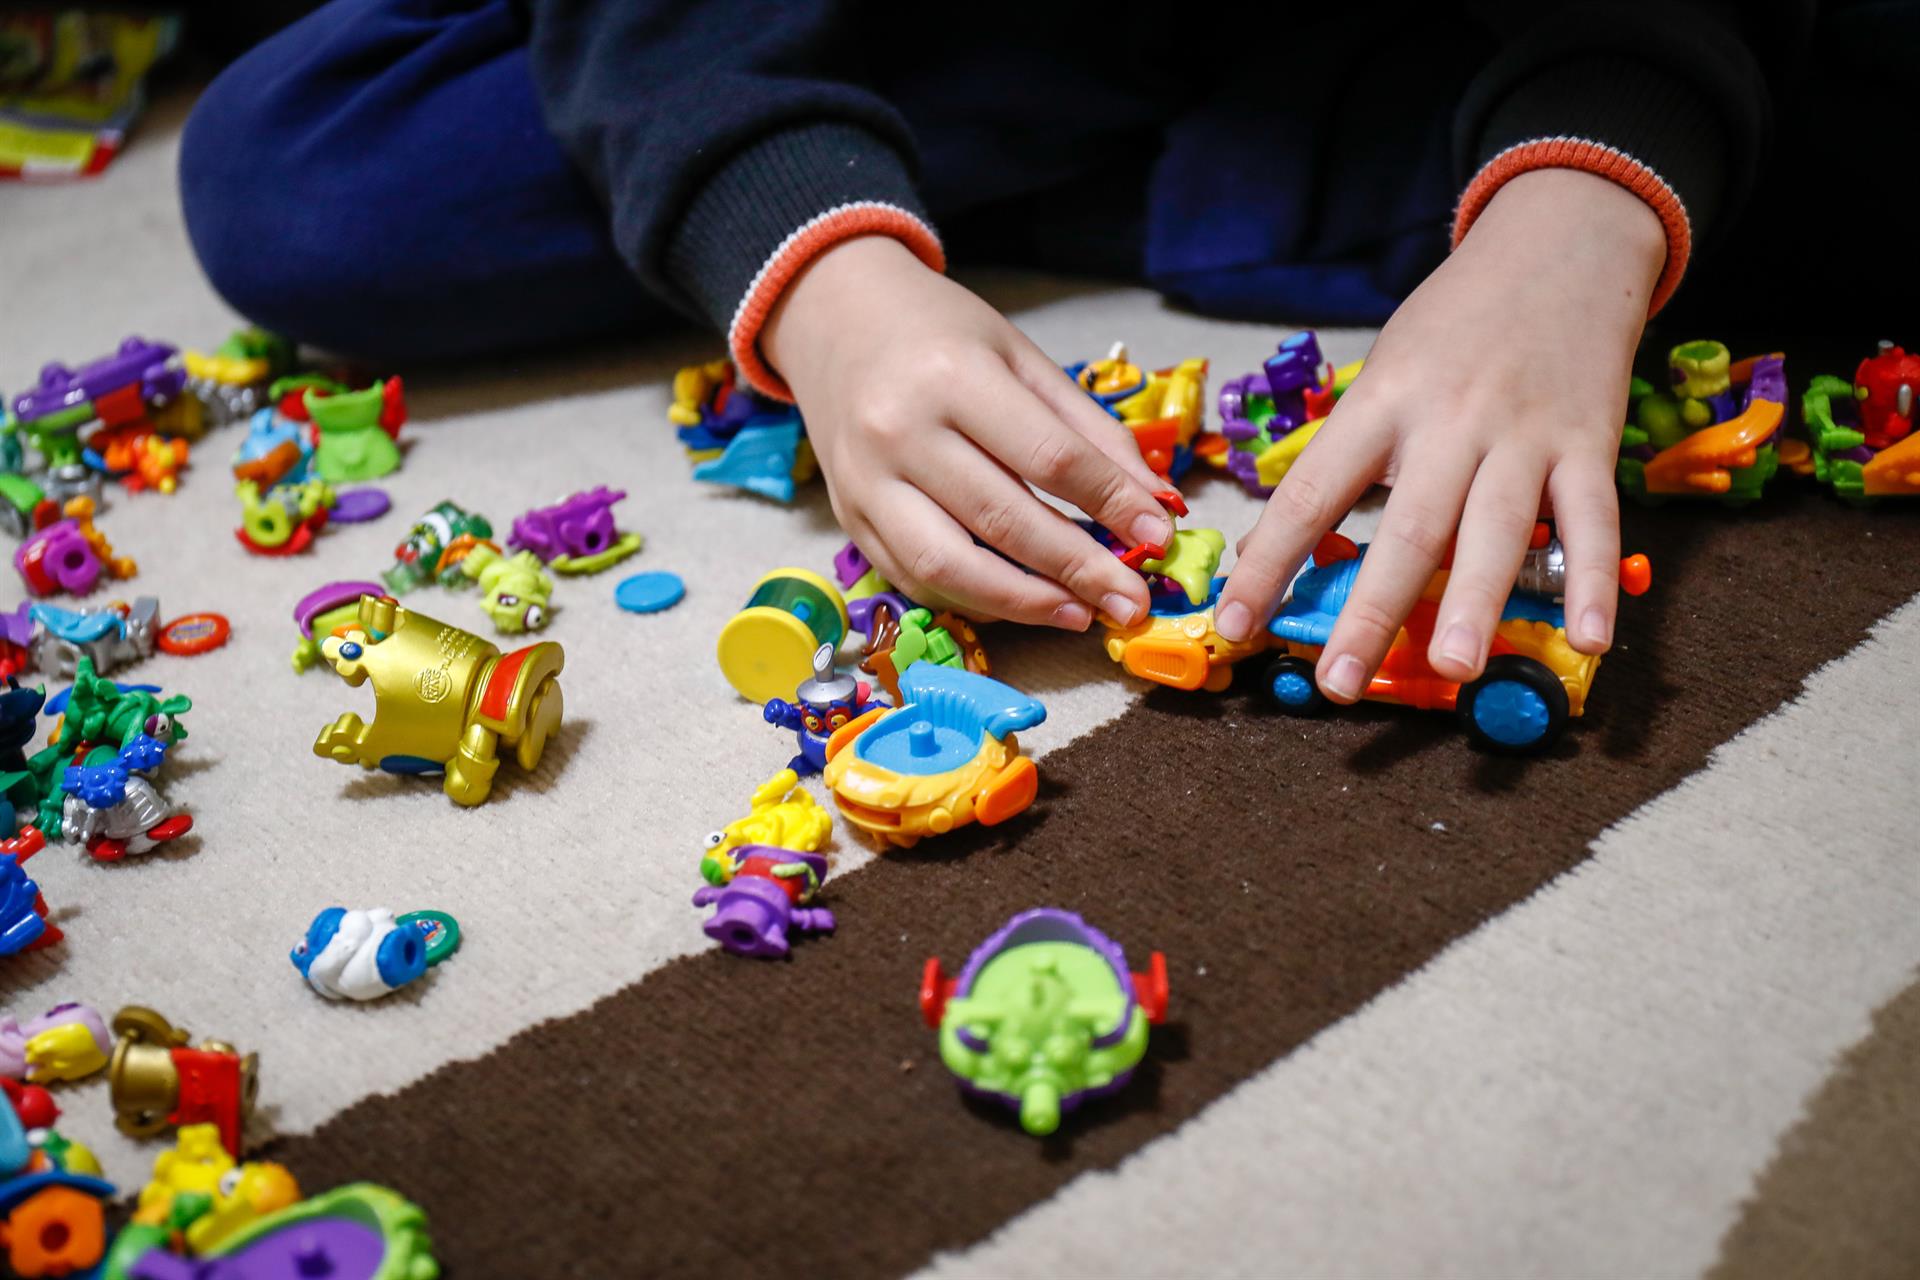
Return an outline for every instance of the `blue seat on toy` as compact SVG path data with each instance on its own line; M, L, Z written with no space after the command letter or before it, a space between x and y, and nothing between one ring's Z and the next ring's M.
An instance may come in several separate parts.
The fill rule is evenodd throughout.
M1282 640L1307 645L1324 646L1329 640L1339 614L1349 597L1366 550L1362 546L1360 555L1323 566L1315 565L1298 577L1289 598L1269 623L1269 633Z
M1043 722L1046 712L1041 702L999 681L971 672L922 661L912 664L900 678L902 707L881 717L853 743L856 757L905 776L928 776L957 769L974 759L987 736L997 739Z

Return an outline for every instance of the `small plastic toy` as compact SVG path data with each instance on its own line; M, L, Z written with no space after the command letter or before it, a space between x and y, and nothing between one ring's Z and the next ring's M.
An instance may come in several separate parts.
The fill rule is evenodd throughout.
M41 487L25 476L12 472L0 471L0 531L20 540L59 518L59 504L49 498Z
M287 556L302 553L325 527L336 499L333 489L322 480L312 479L279 483L264 492L251 479L236 483L235 494L242 506L241 525L235 529L235 537L250 553L267 556Z
M1125 550L1097 525L1090 530L1114 549L1121 559L1147 577L1150 603L1149 615L1129 627L1106 625L1104 647L1109 657L1137 677L1178 689L1220 692L1231 683L1233 665L1266 648L1262 640L1228 641L1214 627L1214 609L1223 579L1214 576L1224 550L1225 536L1213 529L1176 529L1168 547L1146 544ZM1188 511L1177 492L1168 491L1155 495L1176 521Z
M317 756L405 775L443 773L443 791L458 804L473 806L488 798L502 748L511 749L522 770L533 771L563 718L563 700L558 680L565 654L557 642L540 642L506 653L477 636L408 609L389 596L360 598L355 624L324 639L321 654L351 686L372 680L377 715L371 725L349 711L321 731L313 749Z
M303 673L322 660L321 643L329 635L357 623L360 597L365 596L382 596L386 590L381 583L351 580L328 583L307 594L294 606L293 615L302 637L292 656L292 666L296 673Z
M205 612L185 615L174 619L161 627L154 643L161 652L174 656L198 656L212 651L224 645L231 636L231 624L224 616L216 613Z
M291 962L316 992L331 1000L349 999L362 1002L381 998L417 979L457 947L460 935L457 923L442 913L412 913L397 919L388 908L350 909L335 906L318 913L290 955ZM438 953L431 944L436 940L445 940Z
M831 832L831 815L800 785L798 773L790 768L778 772L751 795L749 814L706 836L701 864L702 877L715 886L727 884L738 871L740 850L747 847L770 847L805 853L818 852Z
M280 484L300 485L311 479L314 448L310 425L280 415L274 408L259 409L249 420L248 432L234 455L232 470L236 481L251 482L264 492Z
M1440 677L1426 662L1448 569L1439 570L1403 625L1362 698L1457 713L1470 737L1485 750L1513 754L1534 754L1550 749L1571 717L1581 716L1601 659L1572 649L1563 626L1564 553L1548 527L1541 523L1496 630L1484 673L1466 685ZM1314 552L1313 565L1296 580L1292 595L1268 626L1287 652L1268 666L1265 688L1278 708L1290 714L1315 714L1327 705L1314 678L1315 664L1349 595L1366 549L1337 534L1328 534ZM1642 595L1651 584L1651 569L1645 556L1636 555L1621 561L1621 588L1631 595Z
M136 425L99 430L93 435L83 456L95 469L119 481L129 493L148 490L170 495L177 489L178 473L188 465L190 447L186 440L163 437L142 421Z
M308 419L318 431L312 465L322 478L334 484L372 481L397 471L403 459L396 438L407 417L402 382L396 377L375 382L364 390L327 392L323 387L308 387L301 395Z
M1920 435L1913 434L1914 398L1920 383L1920 357L1883 339L1874 355L1861 361L1851 382L1828 375L1815 376L1802 398L1802 417L1811 441L1811 450L1788 452L1793 440L1782 443L1782 458L1803 474L1810 474L1847 502L1865 505L1884 497L1920 495Z
M838 730L829 740L823 777L844 817L882 844L909 847L925 836L941 834L973 821L992 826L1024 811L1037 795L1037 773L1032 760L1020 754L1015 733L1043 722L1046 708L1038 701L992 678L920 661L901 674L902 705L868 712Z
M615 602L622 610L643 614L665 611L685 597L685 585L679 575L664 571L653 571L630 576L619 583L615 592Z
M1177 483L1191 469L1197 447L1220 453L1226 442L1208 446L1201 439L1208 362L1201 358L1187 359L1174 366L1149 373L1130 362L1125 344L1116 342L1104 359L1067 366L1065 372L1109 414L1132 433L1144 461L1157 475Z
M470 513L449 499L436 504L417 521L395 551L395 563L382 573L382 579L396 595L434 582L446 586L463 586L467 579L460 564L479 544L492 537L492 524L479 513Z
M1630 497L1653 505L1673 497L1705 497L1736 507L1757 500L1778 467L1784 431L1787 384L1780 352L1733 361L1726 346L1716 341L1694 341L1675 346L1668 356L1672 391L1656 391L1650 383L1635 377L1630 388L1631 420L1624 426L1617 470L1618 486Z
M258 1082L258 1055L240 1055L230 1043L209 1040L189 1049L190 1033L174 1026L158 1012L142 1006L127 1006L117 1013L110 1026L117 1039L108 1068L110 1100L116 1115L116 1128L131 1137L150 1137L180 1126L207 1123L215 1125L223 1148L232 1158L239 1159L241 1136L254 1107Z
M752 845L735 849L731 875L724 885L706 885L697 890L691 902L697 907L714 906L716 911L702 925L706 934L734 954L765 959L785 958L790 952L789 934L833 932L836 922L830 909L809 907L828 871L827 860L818 854Z
M131 578L138 571L135 560L116 555L113 547L92 522L97 507L92 497L80 496L69 499L62 508L66 517L38 531L15 551L14 562L30 594L40 598L64 592L83 597L95 587L103 574L115 579Z
M117 1194L113 1185L101 1178L98 1162L89 1150L48 1130L29 1132L13 1105L0 1104L0 1251L13 1275L24 1277L62 1277L86 1272L100 1261L106 1250L105 1202Z
M158 636L158 603L156 598L142 595L129 604L117 601L98 609L70 610L47 604L33 604L29 613L36 627L29 647L33 664L42 673L59 679L73 676L82 658L89 660L96 672L106 673L152 656Z
M860 669L874 676L890 702L896 705L902 700L898 673L920 660L990 676L992 666L972 624L955 613L944 612L936 616L925 608L909 607L896 614L895 609L904 603L888 593L868 600L867 633Z
M822 644L814 654L812 676L798 685L793 702L771 698L762 709L766 722L795 732L800 751L787 764L798 776L813 776L824 767L827 738L849 721L879 705L870 700L867 685L851 676L835 674L833 647Z
M543 630L551 620L553 581L541 568L541 562L532 552L523 551L511 556L502 556L488 547L484 553L477 551L467 557L462 564L473 574L483 593L480 606L500 633L510 635Z
M162 765L171 742L140 734L116 751L104 745L84 754L82 763L67 767L60 787L64 795L61 829L64 840L82 843L94 859L104 862L118 861L130 854L143 854L188 833L193 827L192 815L177 811L161 796L148 776Z
M1262 496L1270 494L1320 428L1336 402L1360 372L1363 361L1335 368L1324 360L1314 331L1302 331L1282 340L1261 371L1235 379L1222 386L1218 403L1227 448L1207 457L1240 480L1251 491Z
M38 734L38 717L46 702L44 689L23 687L9 674L0 695L0 838L4 838L16 829L15 805L31 813L39 798L35 777L25 750Z
M965 1090L1016 1109L1023 1130L1038 1137L1054 1133L1064 1114L1090 1099L1123 1089L1146 1052L1150 1026L1164 1022L1169 991L1165 956L1152 952L1146 973L1131 973L1120 945L1074 913L1041 907L1015 916L974 951L957 979L945 977L938 957L927 960L918 998L924 1023L938 1032L940 1057Z
M129 1241L124 1274L128 1280L262 1280L311 1276L332 1280L435 1280L441 1273L432 1253L423 1210L377 1183L355 1183L302 1200L237 1228L189 1260L162 1247L150 1228L135 1227L144 1233ZM118 1241L112 1260L123 1258ZM111 1272L102 1280L118 1280Z
M362 523L377 519L391 509L391 499L384 490L373 487L359 487L336 491L330 517L332 523L347 524Z
M695 480L737 487L783 503L791 502L798 486L811 480L817 466L797 407L767 398L737 380L730 361L719 360L679 370L674 381L674 399L668 415L695 466Z
M145 417L173 402L185 386L186 377L175 348L130 335L114 353L75 370L56 362L43 366L37 387L15 398L13 413L23 427L42 432L77 428L96 419L111 425Z
M294 349L286 339L259 328L245 328L237 331L210 354L189 349L182 353L187 392L201 403L204 423L215 427L246 419L266 405L269 385L293 366Z
M48 920L48 906L36 883L25 873L23 863L45 847L45 837L38 828L28 824L11 837L0 840L0 957L53 945L62 940L63 932Z
M180 1127L174 1147L155 1156L150 1181L140 1191L132 1221L137 1225L164 1228L161 1239L177 1238L188 1255L203 1254L244 1227L301 1200L298 1183L285 1166L268 1162L239 1163L224 1148L216 1125L196 1124Z
M572 576L598 573L640 551L644 541L638 533L622 532L616 527L611 508L627 496L625 492L603 486L574 494L559 502L521 514L513 523L508 542L511 548L532 553L556 573Z
M113 1043L105 1019L91 1006L77 1002L64 1002L22 1025L11 1015L0 1015L0 1077L38 1082L80 1080L105 1068Z
M717 658L723 673L739 695L760 704L784 695L811 675L814 652L823 644L837 650L850 625L847 607L839 591L821 576L801 568L780 568L760 577L745 607L724 625L717 642Z

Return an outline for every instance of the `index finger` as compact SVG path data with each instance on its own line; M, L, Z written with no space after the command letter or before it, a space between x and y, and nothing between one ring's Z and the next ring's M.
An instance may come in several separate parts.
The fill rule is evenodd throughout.
M1391 435L1382 419L1354 412L1341 419L1341 404L1285 475L1242 544L1240 554L1223 589L1214 622L1219 634L1230 641L1243 641L1270 618L1300 565L1322 536L1337 523L1383 471L1391 450Z

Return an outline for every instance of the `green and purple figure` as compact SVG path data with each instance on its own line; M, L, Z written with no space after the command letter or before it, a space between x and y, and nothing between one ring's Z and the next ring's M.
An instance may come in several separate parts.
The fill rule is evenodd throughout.
M828 872L828 862L821 855L756 844L735 850L734 871L722 885L702 885L691 901L697 907L713 905L716 909L703 925L705 933L734 954L766 959L786 958L790 950L791 933L829 933L837 926L832 910L809 906Z

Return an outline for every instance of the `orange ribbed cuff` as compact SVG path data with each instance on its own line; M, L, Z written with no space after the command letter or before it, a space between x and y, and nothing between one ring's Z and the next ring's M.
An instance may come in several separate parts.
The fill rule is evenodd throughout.
M866 235L887 235L901 242L932 270L944 272L946 261L938 236L919 217L896 205L867 201L838 206L814 217L786 237L768 257L750 283L735 312L728 333L729 350L737 368L757 392L791 402L793 395L782 378L763 360L757 344L762 325L789 284L806 265L828 249L847 240Z
M1453 222L1452 243L1456 248L1500 187L1520 174L1546 168L1572 168L1604 177L1639 196L1659 217L1667 239L1667 258L1650 300L1649 316L1661 310L1677 287L1690 259L1692 235L1687 211L1674 190L1648 166L1615 148L1579 138L1555 137L1516 144L1495 155L1478 170L1462 194Z

